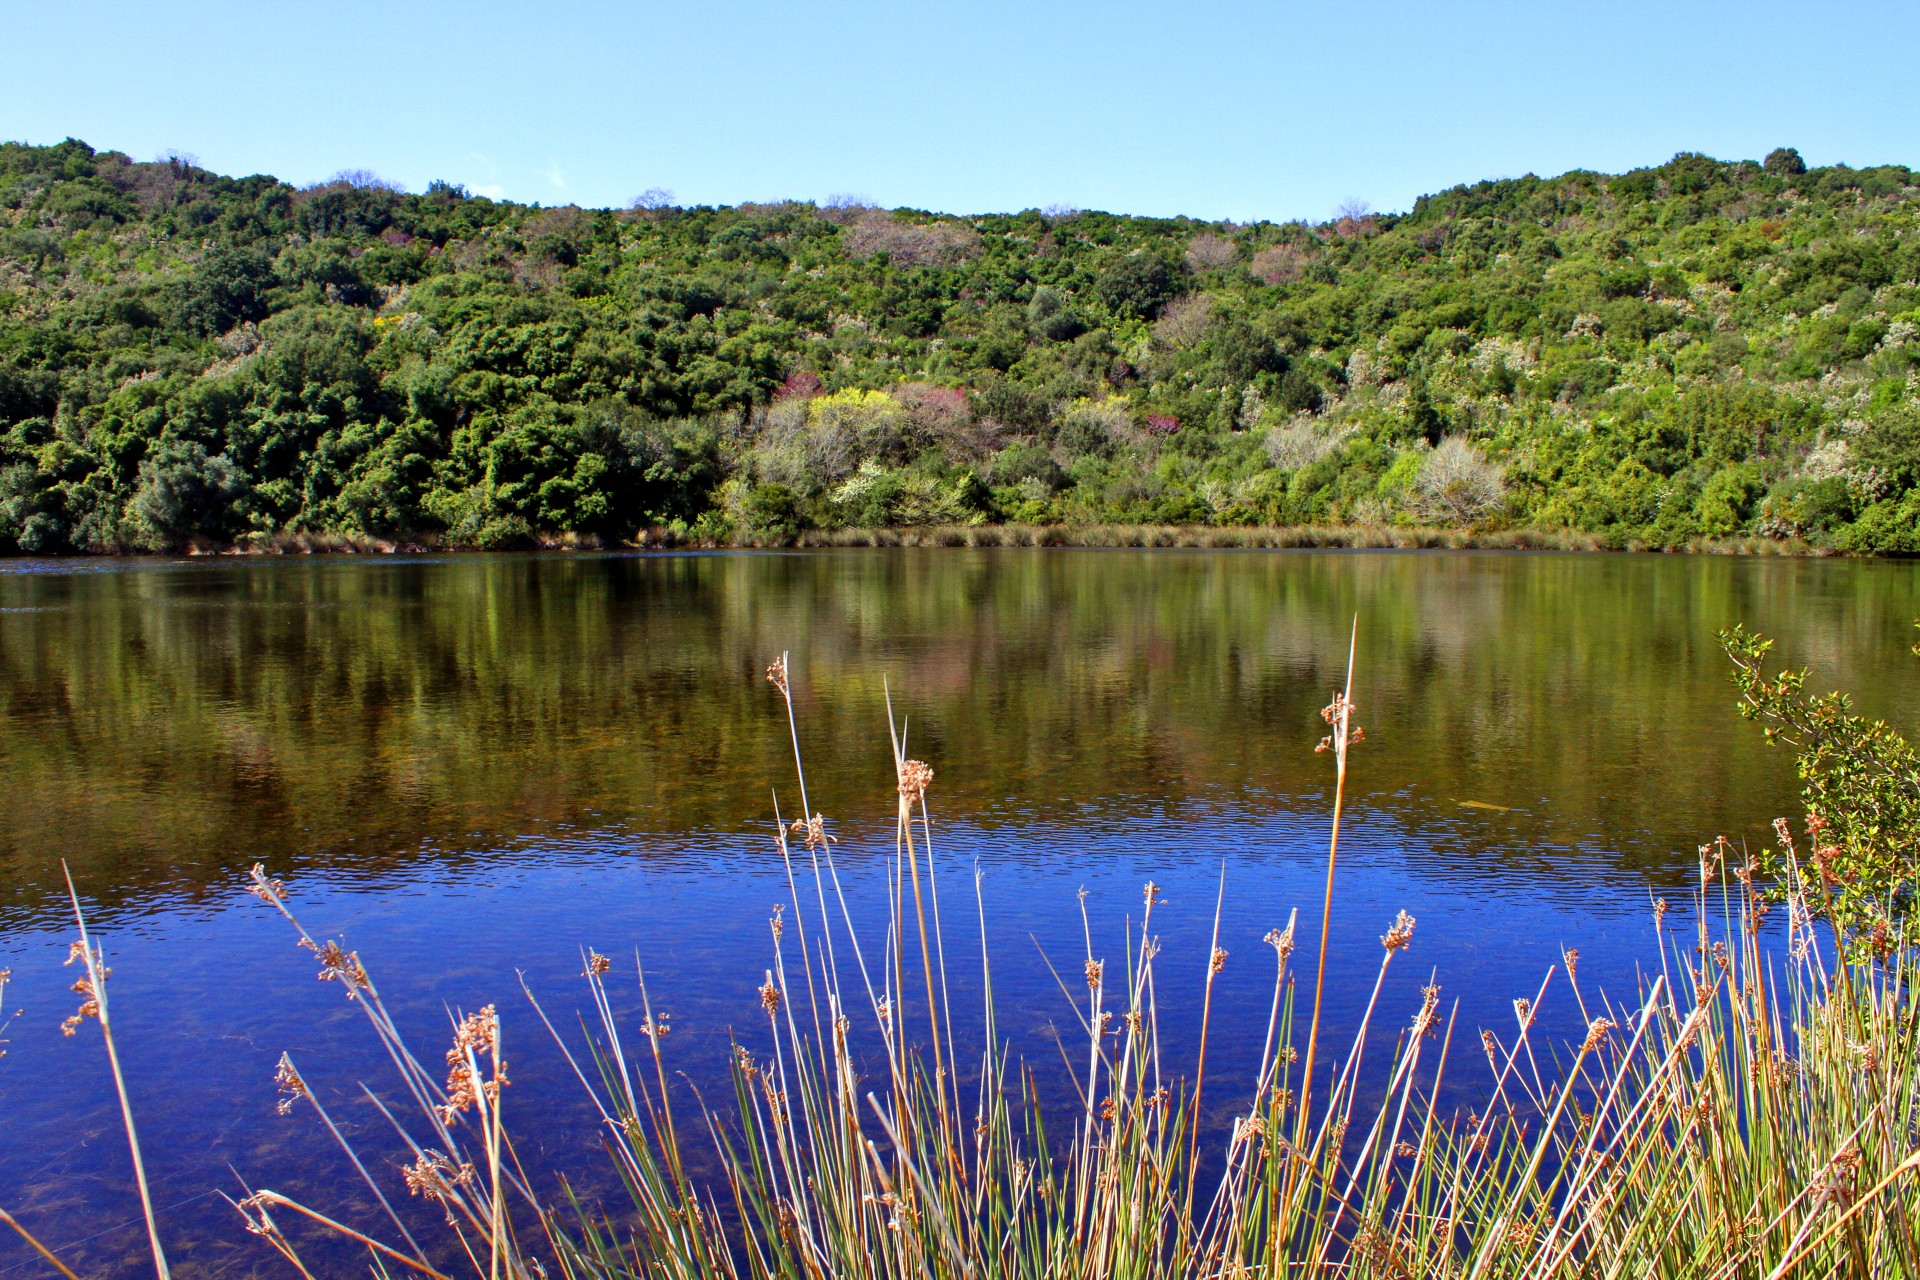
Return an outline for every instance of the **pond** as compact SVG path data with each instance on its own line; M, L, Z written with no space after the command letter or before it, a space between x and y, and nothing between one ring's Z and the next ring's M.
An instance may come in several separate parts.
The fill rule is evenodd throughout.
M509 1117L536 1182L599 1166L591 1111L521 992L522 978L566 1030L585 1006L581 947L614 956L620 1017L637 1027L636 955L688 1086L723 1095L731 1037L765 1036L758 1003L775 903L799 911L774 840L774 809L800 811L784 707L762 673L788 651L810 801L825 817L856 930L882 929L895 804L886 701L936 775L929 796L959 1023L976 1014L982 913L1004 1033L1037 1065L1053 1062L1083 957L1082 902L1096 955L1121 955L1148 880L1161 886L1165 1034L1197 1040L1198 998L1217 901L1225 949L1209 1070L1250 1084L1273 978L1262 936L1299 908L1304 952L1316 946L1333 778L1318 712L1345 677L1350 628L1359 620L1354 697L1367 740L1354 751L1330 945L1333 1042L1357 1021L1396 911L1419 923L1381 998L1398 1021L1433 979L1467 1028L1501 1022L1574 947L1581 980L1631 995L1638 966L1657 962L1653 899L1686 900L1698 845L1717 835L1759 843L1795 804L1791 758L1738 718L1715 630L1740 621L1778 638L1782 654L1905 729L1920 721L1920 665L1906 653L1920 609L1920 563L1540 554L956 549L842 552L0 563L0 968L11 968L0 1075L0 1204L84 1271L137 1273L146 1242L98 1026L59 1034L74 1005L64 861L109 956L114 1022L165 1238L179 1276L286 1274L216 1193L269 1184L348 1218L365 1209L351 1169L306 1114L276 1115L275 1062L288 1049L396 1198L402 1150L356 1086L393 1084L361 1018L244 883L255 861L286 881L305 924L360 951L425 1062L440 1061L451 1011L497 1003L513 1050ZM0 1278L41 1266L12 1236L0 1240ZM1245 1084L1210 1102L1216 1124L1245 1102Z

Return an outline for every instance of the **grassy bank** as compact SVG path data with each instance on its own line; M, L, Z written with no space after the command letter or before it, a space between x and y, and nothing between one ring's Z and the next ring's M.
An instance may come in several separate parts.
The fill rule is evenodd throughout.
M980 524L809 529L773 534L742 532L724 539L706 539L665 529L642 530L633 540L610 540L591 535L533 534L513 545L518 549L548 551L885 547L1053 547L1076 548L1541 550L1554 551L1649 551L1728 555L1832 556L1844 553L1797 538L1738 537L1702 538L1661 546L1556 528L1476 529L1439 526L1353 525L1237 526L1096 523L1044 525ZM473 550L438 536L378 537L347 534L297 533L250 539L238 544L195 543L188 551L197 555L414 554Z
M1217 927L1206 954L1160 955L1151 883L1117 955L1087 943L1061 984L1079 1038L1063 1035L1069 1106L1049 1108L1043 1067L1011 1060L993 999L994 965L980 892L939 873L929 801L936 775L893 743L895 839L884 941L875 949L842 894L830 824L810 806L784 657L767 671L792 725L796 771L779 839L792 908L771 915L757 1010L743 1010L725 1101L711 1081L681 1081L668 1028L646 997L645 974L586 949L581 974L591 1012L577 1032L532 999L518 1016L493 1005L458 1015L450 1049L421 1058L404 1042L360 956L304 928L286 887L256 868L252 886L359 1010L397 1068L407 1164L399 1177L348 1148L385 1216L351 1224L270 1188L235 1189L247 1226L305 1276L318 1233L354 1242L379 1274L606 1277L1462 1277L1746 1277L1911 1275L1920 1270L1920 1224L1910 1212L1920 1171L1920 1030L1912 990L1920 969L1898 931L1856 927L1887 905L1848 899L1852 829L1829 811L1799 835L1783 820L1770 856L1718 840L1702 846L1691 911L1651 907L1661 942L1633 993L1609 996L1581 982L1575 953L1527 988L1508 1027L1464 1027L1431 984L1408 1010L1383 1002L1387 975L1416 941L1412 917L1384 921L1377 961L1360 974L1329 971L1328 926L1339 889L1343 800L1352 750L1364 739L1345 692L1324 710L1335 792L1318 929L1295 916L1269 934L1273 980L1261 1018L1215 1008L1214 982L1230 961ZM504 1042L548 1031L598 1109L598 1133L628 1197L621 1205L583 1204L524 1169L514 1152ZM1794 733L1822 732L1901 796L1910 785L1911 750L1878 730L1796 720L1795 682L1766 673L1754 641L1731 638L1748 704ZM1225 1034L1261 1037L1252 1085L1208 1073L1209 1041ZM1353 1038L1336 1043L1320 1012L1329 981L1372 992ZM311 1112L318 1138L345 1141L300 1067L281 1059L286 1109ZM82 994L112 1048L105 972L81 925ZM1162 1042L1162 1010L1189 1003L1201 1012L1197 1044ZM977 1021L960 1018L948 980L975 964L985 998ZM615 1017L612 983L637 982L645 1012L637 1036ZM1541 1028L1554 1009L1585 1027L1573 1042L1554 1043ZM1450 1105L1468 1078L1484 1100L1465 1115ZM1233 1117L1222 1133L1201 1118L1225 1101ZM696 1179L697 1145L723 1173ZM166 1275L165 1240L154 1230L155 1269Z

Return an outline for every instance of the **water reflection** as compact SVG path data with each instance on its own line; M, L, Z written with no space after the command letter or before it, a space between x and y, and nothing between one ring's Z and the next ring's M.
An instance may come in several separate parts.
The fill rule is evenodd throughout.
M1318 804L1321 771L1297 749L1339 674L1348 619L1363 619L1358 698L1372 737L1359 798L1482 838L1499 811L1459 809L1472 800L1527 814L1531 840L1652 868L1704 830L1745 829L1778 807L1785 763L1733 723L1713 630L1737 619L1755 624L1890 715L1912 711L1914 682L1893 663L1916 602L1916 565L1571 556L958 550L930 552L210 563L0 576L0 730L0 902L14 921L45 912L60 857L113 898L193 897L256 859L362 877L497 846L557 822L667 832L738 828L757 814L784 758L774 705L756 676L771 654L791 648L806 736L818 761L817 806L840 813L884 772L882 682L911 720L918 750L939 763L945 812L988 823L1112 822L1133 808Z
M139 1115L183 1275L280 1273L211 1196L230 1162L265 1182L316 1186L351 1207L350 1169L272 1113L272 1062L283 1047L310 1062L354 1133L381 1140L352 1082L385 1079L350 1010L238 884L256 859L288 878L313 926L361 945L424 1049L444 1039L445 1008L516 999L516 969L563 1011L574 1006L579 944L646 958L658 998L676 1014L678 1067L717 1080L732 1029L753 1017L768 906L791 897L766 834L773 785L793 808L785 721L761 671L790 649L813 803L834 822L858 921L877 921L889 790L883 698L909 718L913 754L933 762L940 853L965 900L965 868L982 867L1001 998L1020 1049L1045 1059L1058 998L1037 947L1079 937L1078 889L1087 888L1096 936L1117 941L1147 877L1167 888L1166 953L1202 955L1220 869L1229 875L1221 1007L1265 1013L1258 938L1297 905L1316 917L1329 768L1311 749L1357 613L1361 627L1354 829L1334 923L1336 960L1353 952L1369 983L1384 925L1404 906L1422 920L1399 1000L1437 967L1469 1026L1533 987L1562 944L1582 947L1582 973L1626 983L1650 952L1647 895L1682 884L1694 844L1718 832L1758 834L1792 803L1791 763L1735 718L1713 630L1737 620L1762 628L1873 712L1913 724L1920 694L1905 648L1920 601L1920 564L1547 555L953 550L787 554L9 565L0 578L0 966L15 968L13 1044L0 1065L0 1200L103 1274L134 1268L144 1246L99 1045L54 1031L68 1011L60 859L99 905ZM519 1007L514 1099L534 1165L592 1166L591 1120ZM1256 1050L1226 1037L1214 1047L1227 1080ZM1332 1025L1355 1012L1340 962ZM0 1277L28 1259L0 1240Z

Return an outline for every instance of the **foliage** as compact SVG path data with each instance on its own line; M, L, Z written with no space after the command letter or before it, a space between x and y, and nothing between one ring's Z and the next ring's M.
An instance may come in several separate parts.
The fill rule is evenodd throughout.
M1774 877L1777 895L1796 895L1825 917L1852 949L1884 960L1900 942L1920 891L1920 752L1885 722L1857 715L1845 693L1807 694L1808 669L1784 670L1769 677L1765 664L1773 642L1737 626L1721 633L1721 644L1733 662L1741 716L1761 722L1768 742L1794 747L1804 790L1809 851L1801 857L1783 826L1779 848L1769 852L1764 867Z
M847 200L682 208L657 191L624 211L516 206L439 183L416 195L357 173L301 190L267 177L225 178L178 159L144 164L70 140L53 147L0 144L0 550L42 553L346 536L483 545L559 536L618 543L658 527L747 532L740 494L778 483L792 504L768 529L916 519L941 504L838 502L834 494L871 463L902 493L988 488L967 519L1028 522L1341 523L1571 531L1610 546L1682 546L1703 538L1770 537L1852 552L1920 553L1920 182L1903 166L1811 168L1789 147L1754 163L1683 154L1650 169L1485 181L1424 197L1403 214L1347 209L1323 223L1231 223L1060 210L954 217ZM1462 505L1436 500L1440 475L1470 455L1502 482Z

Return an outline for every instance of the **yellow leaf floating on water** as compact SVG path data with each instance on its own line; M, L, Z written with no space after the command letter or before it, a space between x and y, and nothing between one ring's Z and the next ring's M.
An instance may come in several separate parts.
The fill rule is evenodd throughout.
M1473 800L1466 800L1456 802L1462 807L1495 812L1510 812L1515 811L1509 806L1504 806Z

